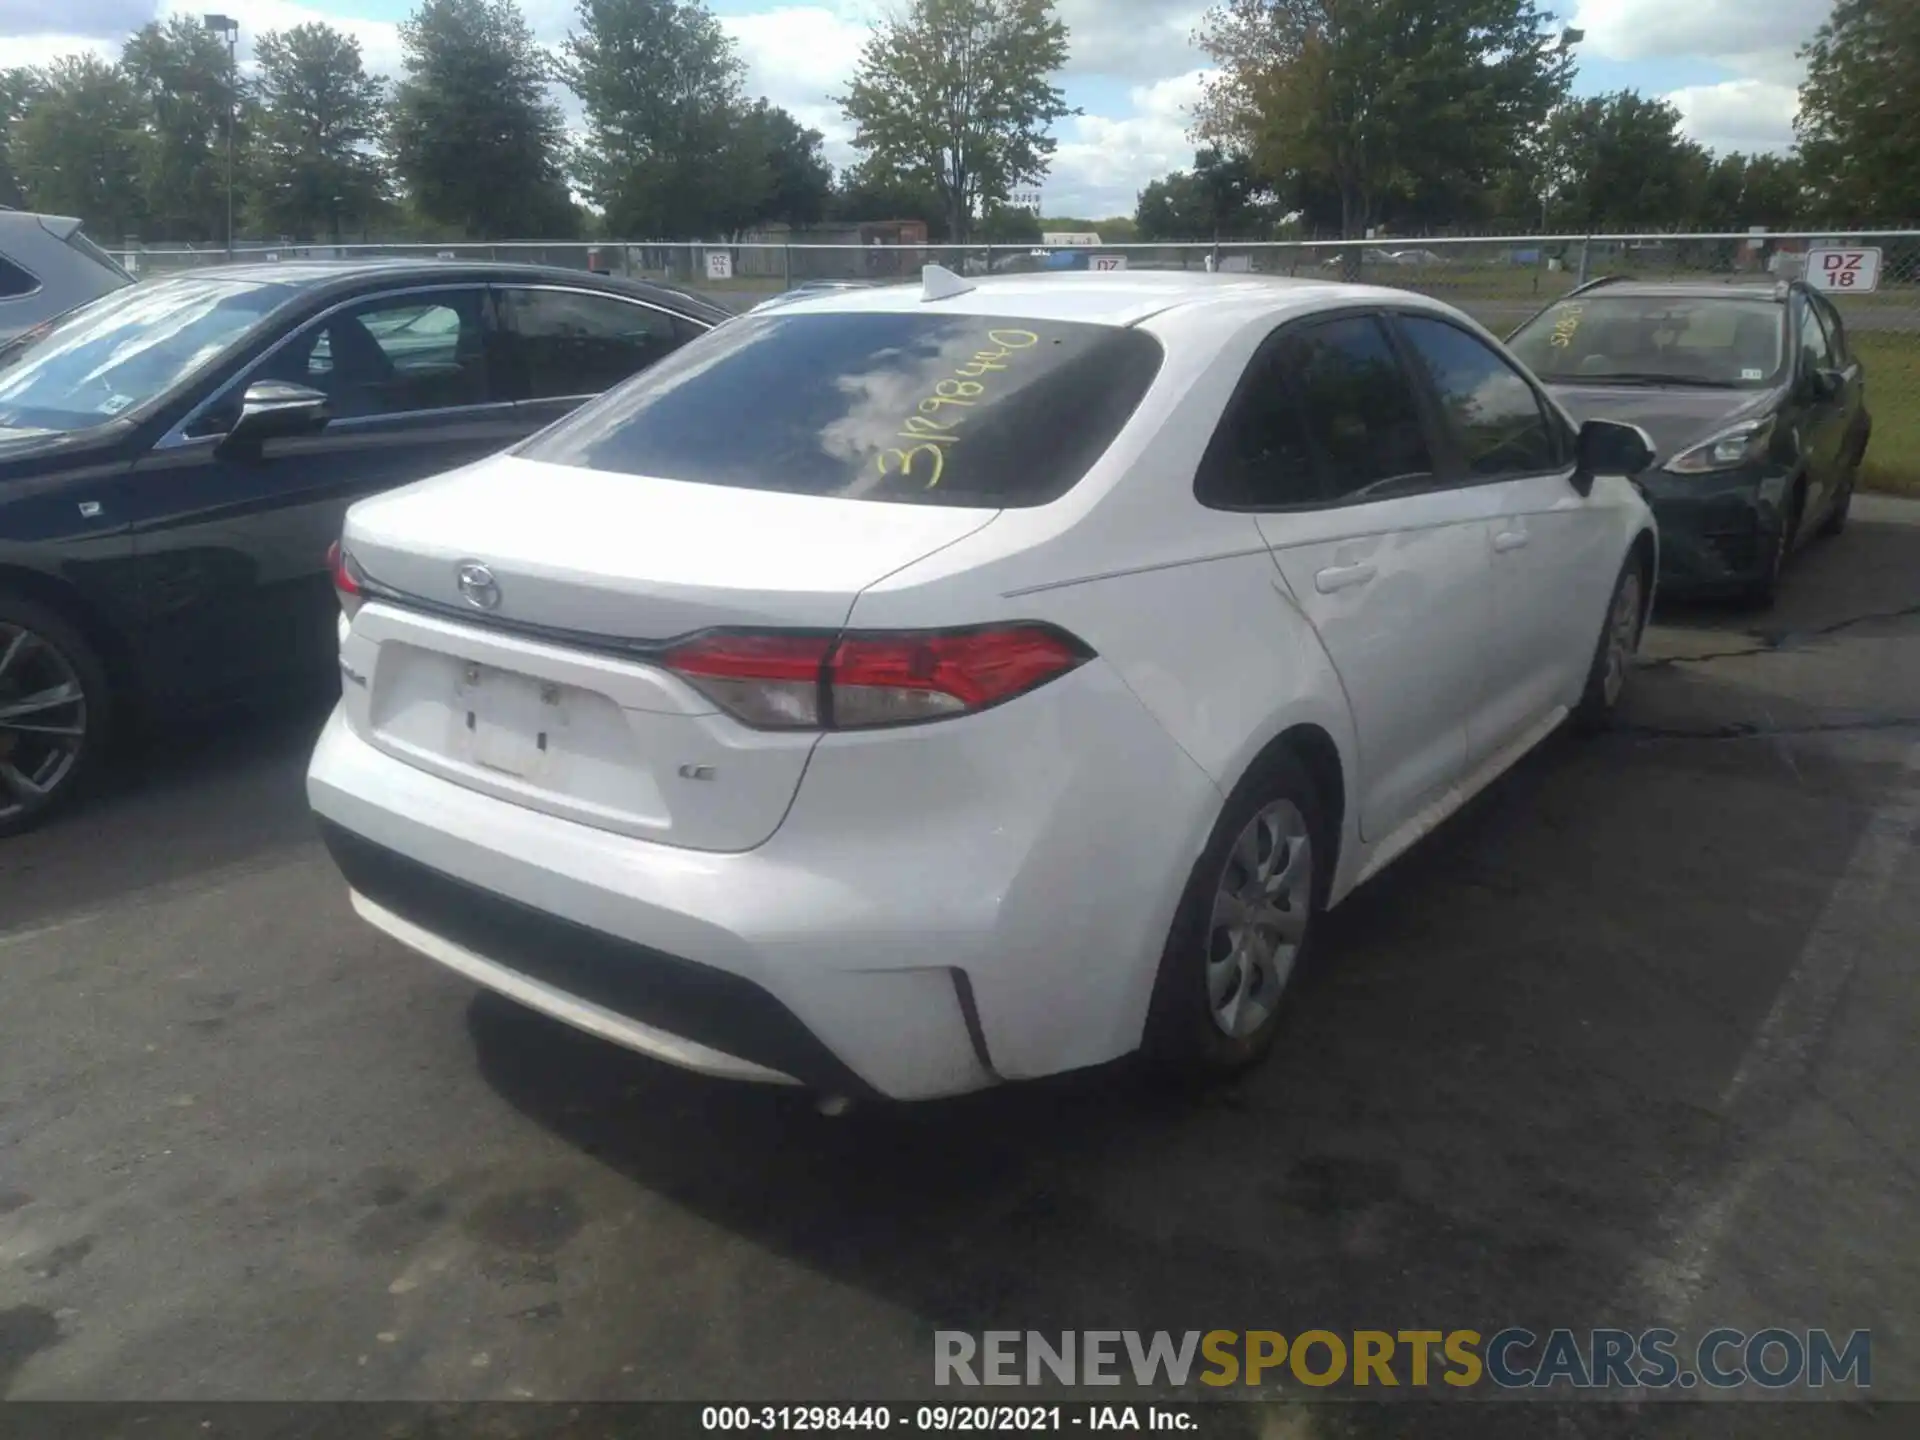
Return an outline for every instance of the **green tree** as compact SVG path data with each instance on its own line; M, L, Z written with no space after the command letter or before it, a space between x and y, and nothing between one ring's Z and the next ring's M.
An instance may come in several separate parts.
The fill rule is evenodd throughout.
M563 179L565 136L562 116L545 91L552 68L514 0L426 0L401 29L405 77L396 88L387 138L394 172L406 187L411 208L426 223L479 239L562 237L578 232L579 218Z
M1802 53L1807 65L1796 123L1802 165L1821 219L1833 223L1910 223L1920 218L1920 30L1920 0L1837 0L1830 17Z
M145 128L146 111L140 95L121 68L88 53L63 58L46 67L13 135L13 160L28 205L35 210L81 218L95 237L113 242L138 232L145 215L145 150L151 139Z
M1759 224L1774 229L1791 229L1804 222L1806 208L1805 173L1797 157L1771 154L1758 154L1746 159L1741 204L1748 225Z
M1029 208L995 205L989 206L980 223L979 234L981 239L990 244L1014 244L1037 245L1042 241L1043 231L1040 219Z
M1211 146L1197 151L1191 171L1176 171L1150 183L1139 195L1135 221L1140 235L1145 239L1170 241L1227 238L1260 238L1273 219L1269 188L1246 156L1228 155Z
M226 151L229 116L240 114L245 86L236 87L228 47L220 35L205 28L196 16L180 14L147 24L129 38L122 50L121 68L143 102L150 143L143 148L147 239L199 242L224 239L226 226ZM236 129L236 147L244 139Z
M937 191L929 184L871 164L856 164L841 171L827 209L830 218L848 224L916 219L926 223L929 242L945 243L949 238L947 212Z
M26 203L13 155L15 133L24 118L29 103L40 91L42 82L38 72L27 66L0 70L0 207L21 209Z
M386 185L384 171L375 152L384 117L385 85L365 72L359 41L323 23L309 23L262 35L255 45L259 115L250 156L252 215L267 233L340 240L344 225L361 224L384 207Z
M765 156L748 143L740 89L743 66L717 19L697 0L579 0L578 27L565 42L564 79L583 102L589 138L576 154L575 177L614 231L654 238L684 238L732 230L753 214L772 185Z
M1074 113L1050 79L1067 60L1067 32L1046 0L913 0L906 14L883 20L864 48L851 84L839 103L857 128L853 143L867 164L933 192L940 200L950 240L966 242L976 215L1005 202L1013 186L1037 183L1045 174L1056 143L1047 132L1051 123Z
M1565 37L1554 34L1536 0L1224 0L1204 20L1198 42L1220 68L1200 106L1198 134L1249 158L1258 172L1274 180L1283 206L1354 236L1390 214L1393 198L1446 188L1462 194L1486 187L1565 94L1573 68Z
M824 135L818 130L803 126L787 111L761 99L742 117L746 143L764 158L768 180L767 190L756 210L754 220L780 222L796 228L818 224L827 213L833 190L833 169L823 155Z
M1668 102L1624 91L1567 104L1554 113L1547 128L1546 151L1551 224L1580 231L1674 229L1695 212L1698 196L1711 181L1710 156L1680 132L1681 113Z

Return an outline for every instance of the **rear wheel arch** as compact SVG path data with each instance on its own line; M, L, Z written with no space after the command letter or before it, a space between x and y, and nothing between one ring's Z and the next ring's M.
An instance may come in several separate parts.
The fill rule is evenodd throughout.
M1297 722L1280 731L1261 748L1229 789L1230 795L1268 773L1284 754L1305 769L1325 810L1325 817L1332 839L1331 862L1320 868L1324 883L1330 886L1338 867L1346 823L1348 789L1346 767L1338 745L1327 729L1314 722Z

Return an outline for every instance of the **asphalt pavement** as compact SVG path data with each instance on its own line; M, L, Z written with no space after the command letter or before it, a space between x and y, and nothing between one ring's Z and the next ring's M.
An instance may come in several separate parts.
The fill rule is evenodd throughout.
M1330 918L1271 1065L1204 1100L1156 1093L1126 1067L921 1107L818 1116L804 1096L684 1076L490 999L357 923L304 811L302 766L324 709L303 704L148 739L91 804L42 832L0 845L0 1396L99 1399L903 1399L932 1395L932 1331L1269 1328L1827 1327L1872 1330L1874 1396L1920 1400L1920 1098L1912 1067L1920 1025L1920 510L1864 500L1848 533L1801 556L1776 611L1662 610L1621 729L1597 740L1555 739ZM1807 1414L1762 1406L1683 1411L1652 1399L1639 1411L1564 1411L1556 1433L1751 1433ZM1387 1404L1306 1406L1277 1434L1409 1434L1409 1411ZM1485 1405L1422 1412L1418 1433L1489 1434ZM1838 1400L1815 1412L1818 1433L1861 1434L1887 1412Z

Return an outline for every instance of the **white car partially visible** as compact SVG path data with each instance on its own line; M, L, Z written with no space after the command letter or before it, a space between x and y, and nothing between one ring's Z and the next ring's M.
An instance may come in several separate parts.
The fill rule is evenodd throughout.
M1189 1072L1233 1073L1267 1050L1317 919L1571 716L1599 722L1619 703L1650 599L1657 534L1630 476L1651 454L1638 430L1596 421L1579 431L1495 339L1447 305L1404 292L1303 280L1135 272L963 279L930 269L925 286L834 292L723 326L509 453L355 506L338 555L344 695L312 758L308 794L359 913L380 930L482 985L637 1052L717 1075L914 1100L1092 1065L1144 1049Z

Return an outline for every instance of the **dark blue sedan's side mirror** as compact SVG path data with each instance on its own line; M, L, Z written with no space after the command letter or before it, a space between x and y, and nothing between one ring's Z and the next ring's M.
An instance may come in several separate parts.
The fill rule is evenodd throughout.
M316 433L331 420L330 399L322 392L303 385L280 381L257 381L247 387L238 420L220 444L221 451L255 452L265 440Z

